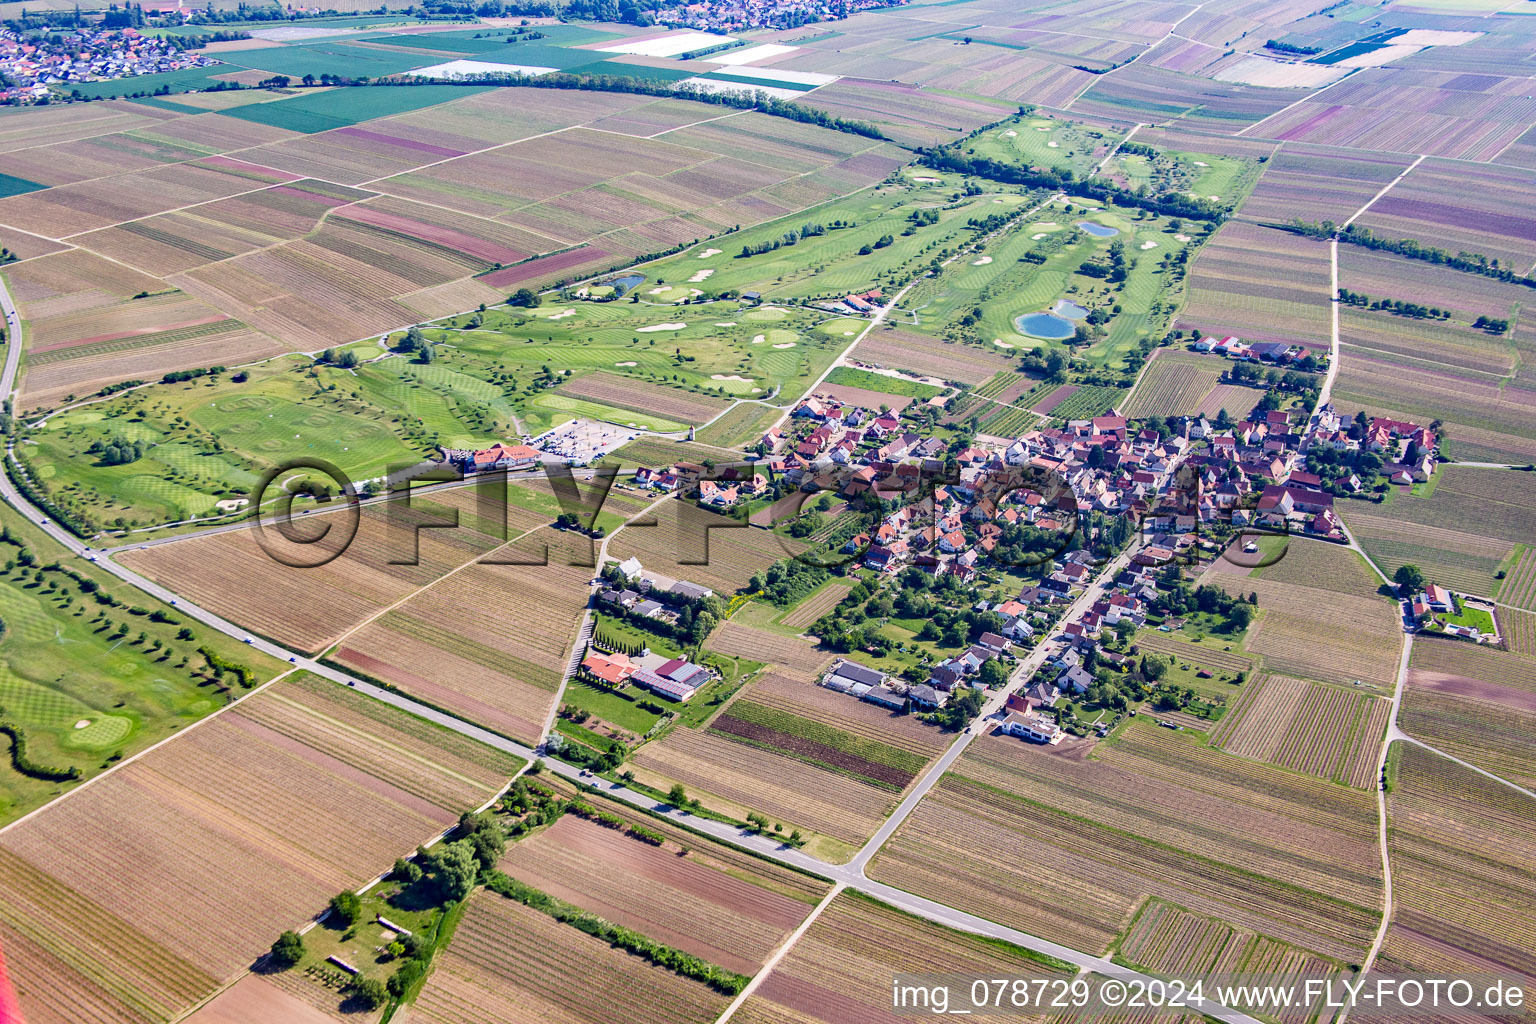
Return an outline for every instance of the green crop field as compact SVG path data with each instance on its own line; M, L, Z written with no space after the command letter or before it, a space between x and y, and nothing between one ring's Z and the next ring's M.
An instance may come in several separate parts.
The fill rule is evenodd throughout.
M416 110L469 96L488 88L450 85L425 85L408 88L342 88L304 93L292 99L253 103L224 111L225 115L244 120L311 134ZM338 74L327 64L323 64L322 70ZM277 51L257 50L258 55ZM364 74L383 72L358 72Z
M197 647L207 645L219 656L250 669L253 686L266 681L277 669L277 663L231 639L202 627L79 560L66 571L46 568L66 553L6 507L0 510L5 539L0 544L0 619L4 624L0 656L0 716L23 732L29 760L52 769L78 768L83 779L98 773L119 755L128 756L217 709L244 692L231 675L224 684L214 682ZM54 797L73 783L32 779L16 771L10 756L10 739L0 738L0 823L7 822ZM193 628L187 639L177 638L180 629Z

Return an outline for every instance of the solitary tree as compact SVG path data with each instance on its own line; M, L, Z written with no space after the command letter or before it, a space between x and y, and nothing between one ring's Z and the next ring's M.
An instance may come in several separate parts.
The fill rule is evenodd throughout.
M278 939L271 945L271 959L274 964L283 969L287 969L295 965L302 959L305 949L302 937L296 932L290 930L282 933Z
M1423 589L1425 582L1424 574L1416 565L1404 564L1395 571L1393 579L1405 592L1415 593Z
M354 891L344 891L331 898L329 905L331 910L347 925L351 925L358 920L362 912L362 901Z
M352 983L351 990L352 995L367 1009L374 1009L384 1004L389 999L389 992L384 982L377 978L361 978Z

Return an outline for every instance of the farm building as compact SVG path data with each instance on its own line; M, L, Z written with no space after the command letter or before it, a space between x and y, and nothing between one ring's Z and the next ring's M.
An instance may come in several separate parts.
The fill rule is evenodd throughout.
M711 679L711 672L703 666L689 662L686 658L676 658L662 663L653 668L638 668L629 679L659 695L678 702L686 701Z
M581 664L581 668L596 679L608 685L618 687L631 678L639 668L629 657L621 653L609 653L593 650Z
M823 686L842 692L848 692L855 686L861 684L871 688L883 685L886 679L886 674L848 660L839 660L823 680Z

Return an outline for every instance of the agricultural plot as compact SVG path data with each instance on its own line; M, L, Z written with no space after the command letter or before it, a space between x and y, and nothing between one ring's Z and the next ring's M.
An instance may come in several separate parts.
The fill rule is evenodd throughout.
M804 550L802 543L770 531L753 528L738 520L712 513L682 500L666 501L652 513L656 525L633 524L623 529L607 547L610 558L621 560L637 556L645 567L674 578L694 581L729 597L748 585L752 576L778 560Z
M1125 928L1147 895L1348 963L1369 945L1378 917L1380 873L1373 800L1369 794L1234 756L1138 717L1085 761L996 734L979 738L893 837L871 865L870 877L1081 949L1104 950Z
M630 409L641 414L667 418L671 421L697 424L709 421L728 407L720 400L679 393L673 390L627 379L602 371L596 371L577 378L561 386L556 395L614 407Z
M1389 850L1393 866L1395 914L1377 963L1382 972L1466 970L1531 972L1532 920L1527 910L1536 900L1532 801L1410 743L1394 745L1393 786L1389 800Z
M696 433L700 442L730 449L750 448L755 445L766 431L783 416L783 410L774 406L742 402L719 416Z
M55 564L65 551L6 509L0 519L6 540L0 540L0 560L12 566L0 575L0 619L5 625L0 654L0 714L20 735L28 758L48 775L74 770L79 780L90 779L118 759L137 753L238 698L241 692L232 677L217 681L199 647L247 669L253 686L276 673L278 663L219 634L178 636L186 624L178 614L81 562L67 570L36 568ZM22 774L9 755L10 739L5 740L6 757L0 763L0 824L12 820L73 787L78 780ZM23 548L37 559L32 568L16 563Z
M526 743L537 743L567 662L589 594L590 566L570 565L583 554L565 535L546 526L416 595L345 639L333 654L337 661L486 727Z
M330 895L371 878L412 846L436 835L496 791L518 766L516 759L314 677L296 676L262 692L7 832L0 844L0 925L22 1008L30 1019L110 1023L173 1019L246 969L278 933L315 914ZM220 779L217 798L207 792L207 779ZM80 840L110 831L111 843Z
M1331 296L1328 246L1275 229L1235 220L1224 224L1193 261L1189 276L1189 300L1174 326L1218 336L1232 334L1251 341L1279 341L1321 349L1330 346L1328 301Z
M1451 252L1468 251L1499 259L1504 264L1527 269L1536 258L1536 220L1517 198L1536 187L1536 173L1497 165L1469 165L1464 161L1433 159L1422 162L1355 222L1386 238L1408 238Z
M1255 188L1238 212L1241 218L1258 222L1285 222L1296 216L1307 221L1331 220L1342 224L1397 176L1411 162L1405 157L1364 153L1302 144L1287 144L1269 158Z
M1518 548L1519 553L1516 564L1509 570L1506 580L1498 587L1497 596L1501 603L1511 605L1531 611L1536 611L1536 545L1526 545Z
M1517 587L1524 584L1519 568L1514 561L1515 546L1529 539L1529 502L1536 498L1536 481L1524 472L1463 467L1452 464L1441 467L1435 487L1426 498L1407 493L1394 495L1390 504L1375 506L1369 514L1345 512L1345 519L1371 557L1389 577L1402 564L1418 564L1430 579L1460 591L1491 597L1499 583L1495 576L1503 566L1513 566Z
M1210 579L1231 594L1257 592L1261 614L1249 628L1246 650L1261 657L1270 671L1349 686L1356 682L1389 691L1395 683L1401 640L1401 630L1394 604L1379 597L1345 593L1267 579L1216 574Z
M1536 781L1531 765L1536 733L1536 671L1529 662L1517 655L1454 641L1423 638L1416 640L1409 667L1408 684L1398 722L1403 731L1485 770L1530 789Z
M838 81L795 101L833 115L866 121L875 125L898 145L909 146L949 142L1011 113L1014 106L958 96L944 95L894 80L891 75L878 75L879 81ZM818 65L814 68L797 58L783 66L814 71L832 70L831 66ZM842 73L857 74L856 66L839 54L835 67ZM887 64L887 59L872 55L866 59Z
M1008 366L1006 356L977 347L945 342L901 330L893 325L887 324L860 342L857 350L859 361L894 369L907 369L913 372L973 385L980 384Z
M1094 79L1090 87L1069 105L1073 112L1129 124L1140 122L1168 123L1181 128L1211 130L1219 134L1231 134L1261 121L1302 97L1299 90L1261 87L1216 81L1138 63L1127 66L1115 74Z
M1505 607L1499 610L1499 627L1505 645L1509 651L1529 657L1536 658L1536 613Z
M1212 742L1229 752L1362 789L1374 787L1381 742L1390 713L1390 704L1385 700L1336 687L1283 676L1265 676L1249 685L1256 688L1225 716L1212 737Z
M682 1024L708 1024L724 1010L729 998L704 985L647 962L582 931L514 901L484 890L471 896L452 941L412 1007L411 1019L428 1024L496 1024L533 1019L558 1024L601 1024L641 1019Z
M1459 75L1404 68L1368 68L1328 89L1326 96L1311 98L1274 113L1246 133L1254 137L1385 152L1418 153L1470 161L1489 161L1516 139L1536 120L1536 105L1513 79L1496 80L1479 90L1466 91Z
M1117 944L1116 960L1163 976L1189 979L1241 972L1286 977L1299 985L1304 979L1329 976L1341 968L1337 962L1282 943L1218 919L1193 914L1177 906L1156 899L1148 901L1123 939ZM1299 1006L1280 1016L1280 1020L1302 1024L1314 1010Z
M721 653L751 658L771 665L781 673L808 682L815 673L830 660L831 655L814 644L798 637L776 635L752 626L727 621L721 623L707 643L710 648Z
M601 917L738 973L753 974L792 930L808 915L814 902L825 890L825 884L673 828L659 827L655 819L603 806L603 810L666 837L655 846L569 813L549 829L510 845L498 867L517 879Z
M1218 384L1226 366L1224 361L1207 356L1187 353L1171 349L1159 349L1139 378L1136 386L1127 397L1122 410L1126 416L1138 418L1153 416L1192 415L1200 411L1206 398ZM1261 396L1254 390L1254 401ZM1247 410L1228 410L1236 413Z
M1471 329L1475 315L1462 315L1452 319L1435 321L1401 317L1390 313L1345 306L1340 309L1341 354L1346 362L1359 358L1374 359L1472 378L1484 384L1491 384L1514 371L1518 353L1505 338Z
M244 623L275 641L313 654L328 648L381 610L401 601L417 589L495 548L504 539L467 526L452 530L424 528L414 534L420 546L413 546L412 526L443 521L431 504L417 500L410 511L379 504L363 508L355 538L341 555L320 568L295 568L278 562L259 545L251 530L244 529L189 538L120 554L121 563L232 621ZM294 559L334 553L336 542L326 540L317 545L276 548ZM507 518L519 532L548 521L547 517L511 509ZM435 496L438 503L446 505L446 493ZM268 541L277 543L275 531L268 531Z
M1375 592L1383 582L1356 552L1334 544L1297 537L1287 539L1283 558L1271 565L1251 570L1251 575L1276 582L1293 584L1358 596Z
M1031 953L1009 944L954 930L909 915L857 892L841 892L739 1009L735 1017L751 1024L848 1024L879 1019L891 1013L890 977L907 972L973 972L979 976L1054 977L1060 970ZM971 1020L994 1022L1021 1019L1006 1016L973 1013Z
M703 729L680 728L641 748L632 760L644 779L664 790L677 781L708 805L742 816L754 810L789 828L800 828L853 847L867 839L907 786L944 747L944 737L930 727L774 672L762 678L730 703Z
M783 625L798 629L809 626L835 607L847 594L850 587L837 580L831 580L803 601L781 619Z

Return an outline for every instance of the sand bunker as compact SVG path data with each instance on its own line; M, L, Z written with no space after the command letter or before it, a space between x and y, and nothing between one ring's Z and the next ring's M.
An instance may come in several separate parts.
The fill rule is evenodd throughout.
M700 283L705 281L715 273L715 269L704 269L692 275L689 279L689 283Z
M76 722L74 726L75 730L83 729L89 726L92 722L88 719L81 719Z
M938 183L941 179L930 176L913 176L913 181L924 183Z
M622 362L617 362L613 365L620 367L633 367L639 365L634 361L624 361Z
M1014 130L1010 130L1005 133L1005 137L1017 137L1018 132Z
M983 266L991 264L993 262L993 258L988 256L984 256L972 262L972 266Z
M796 343L794 342L786 342L782 343L777 343L772 346L775 349L785 349L795 347Z
M732 327L737 326L737 322L720 322L714 324L714 326L723 328L728 327Z
M665 323L654 325L638 328L636 333L645 333L661 331L673 331L685 329L687 325L684 323Z
M1047 142L1048 148L1059 148L1060 145L1059 142L1053 141Z
M1201 161L1194 161L1194 166L1204 167L1208 167L1209 165L1208 163Z
M1190 236L1183 234L1176 234L1175 237L1177 241L1182 242L1187 242L1191 240Z
M697 258L702 259L708 258L712 256L720 254L722 250L715 248L709 248L698 254Z
M1031 236L1032 240L1038 240L1043 239L1047 237L1047 233L1043 232L1039 232L1034 234Z
M1139 248L1142 250L1146 250L1157 247L1158 243L1152 240L1142 242Z
M1011 349L1015 347L1013 345L1000 339L994 339L993 344L998 347L1006 349Z
M760 344L766 340L766 335L760 334L754 337L751 341L752 344Z
M714 374L710 376L712 380L723 381L749 382L753 379L743 377L735 374L731 375Z
M568 309L558 313L550 315L548 318L552 320L559 320L576 315L576 310L572 309Z

